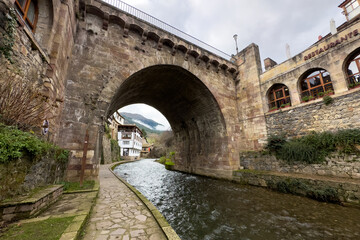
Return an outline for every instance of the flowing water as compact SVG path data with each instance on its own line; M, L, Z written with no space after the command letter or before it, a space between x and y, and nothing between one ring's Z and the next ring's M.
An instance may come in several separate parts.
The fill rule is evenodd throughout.
M157 207L177 233L184 240L222 240L255 239L263 240L280 239L337 239L360 239L360 209L344 207L338 205L318 202L307 198L278 193L262 188L241 185L234 183L165 170L164 166L151 159L146 159L140 161L119 165L114 171L137 189Z

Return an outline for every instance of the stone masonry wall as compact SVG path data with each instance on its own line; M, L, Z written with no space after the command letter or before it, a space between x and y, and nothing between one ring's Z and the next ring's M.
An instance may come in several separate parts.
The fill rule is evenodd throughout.
M52 158L44 157L38 162L34 163L28 159L19 159L15 161L12 161L6 164L0 164L0 201L7 198L13 197L13 196L25 193L37 187L44 186L50 184L54 184L63 181L64 173L67 166L67 162L63 162L57 161Z
M297 173L311 175L329 176L347 178L360 179L360 157L355 155L343 155L333 156L329 158L322 164L304 164L300 163L294 164L288 164L282 160L278 160L275 156L269 155L263 155L258 152L249 152L240 154L240 166L246 169L261 171L268 171L286 173Z
M266 123L268 134L275 134L286 133L287 137L301 136L312 131L320 132L325 131L335 131L341 129L360 128L360 89L353 89L337 97L333 97L334 101L331 105L325 105L321 99L309 102L295 107L287 108L274 113L266 113Z
M10 50L10 58L5 57L4 53L0 53L0 82L18 79L31 82L40 91L41 95L47 99L48 109L45 116L50 122L49 133L50 131L50 140L57 141L60 119L59 117L63 108L64 94L64 81L66 77L68 64L71 56L71 52L73 44L73 37L76 32L76 21L75 14L77 1L47 1L41 0L37 2L40 12L38 16L38 25L34 32L26 26L21 16L14 11L15 7L14 0L0 0L0 46L3 46L6 40L9 36L6 27L10 20L9 16L16 20L15 33L12 39L14 43ZM13 9L14 15L10 14Z

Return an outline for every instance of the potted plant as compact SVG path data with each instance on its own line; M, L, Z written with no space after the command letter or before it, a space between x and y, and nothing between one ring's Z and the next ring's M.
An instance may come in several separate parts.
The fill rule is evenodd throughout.
M271 108L270 108L269 112L275 111L279 109L275 106Z
M327 90L325 93L325 96L333 95L334 93L334 91L330 89L331 90Z
M290 103L285 103L287 104L283 104L279 107L284 108L291 106L290 105Z
M310 100L309 96L306 96L302 97L302 102L308 102Z
M352 89L360 87L360 82L355 82L357 83L349 84L349 88Z

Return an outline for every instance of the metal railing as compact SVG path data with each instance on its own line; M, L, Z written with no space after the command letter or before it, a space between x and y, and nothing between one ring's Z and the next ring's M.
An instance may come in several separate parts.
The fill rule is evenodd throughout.
M190 35L182 31L177 28L170 25L144 12L120 0L99 0L115 7L122 11L132 15L159 28L170 33L175 35L197 46L213 53L219 56L228 60L232 57L228 54Z

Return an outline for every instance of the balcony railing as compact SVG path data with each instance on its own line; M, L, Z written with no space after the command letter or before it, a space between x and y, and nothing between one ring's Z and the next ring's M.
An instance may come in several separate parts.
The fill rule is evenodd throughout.
M193 44L225 59L228 60L232 57L228 54L206 43L201 40L190 35L177 28L170 25L144 12L120 0L100 0L117 8L122 11L134 16L161 29L177 36Z

